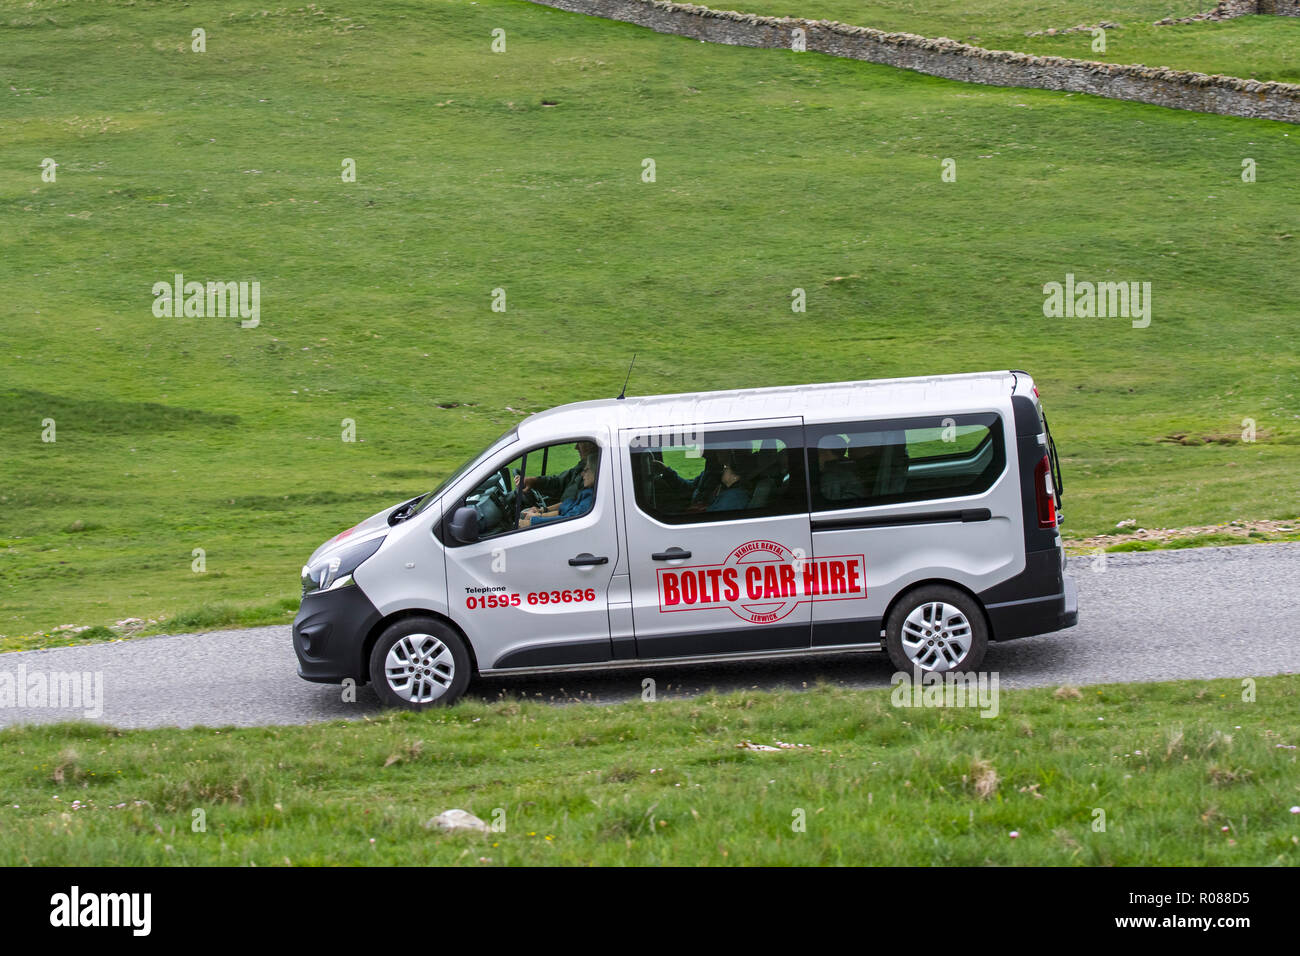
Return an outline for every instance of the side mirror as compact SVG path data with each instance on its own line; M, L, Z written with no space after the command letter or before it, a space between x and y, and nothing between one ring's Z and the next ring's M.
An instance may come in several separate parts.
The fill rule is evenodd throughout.
M471 543L479 539L479 522L477 509L469 506L463 506L454 511L448 526L448 532L451 538L457 542L463 544Z

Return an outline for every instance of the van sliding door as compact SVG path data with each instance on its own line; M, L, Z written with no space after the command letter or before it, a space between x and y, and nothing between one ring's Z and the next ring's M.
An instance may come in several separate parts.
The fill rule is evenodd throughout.
M801 417L622 429L624 509L637 657L642 659L807 648L811 638L810 587L816 587L821 569L810 565L811 544Z

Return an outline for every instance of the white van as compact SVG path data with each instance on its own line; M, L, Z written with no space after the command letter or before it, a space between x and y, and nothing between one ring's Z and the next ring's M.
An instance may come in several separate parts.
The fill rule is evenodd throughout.
M456 701L476 674L511 674L885 650L900 671L974 670L989 643L1068 628L1077 622L1077 600L1058 530L1061 479L1054 446L1033 380L1023 371L997 372L588 401L529 416L428 493L381 512L323 544L303 569L303 598L292 632L301 677L314 682L370 681L385 704L414 708Z

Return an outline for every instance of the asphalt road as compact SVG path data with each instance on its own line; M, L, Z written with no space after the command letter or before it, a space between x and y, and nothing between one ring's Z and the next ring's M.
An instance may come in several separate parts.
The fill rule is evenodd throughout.
M1300 671L1300 542L1107 556L1104 568L1094 568L1092 558L1071 559L1071 571L1079 585L1080 625L1066 631L991 646L982 669L998 671L1002 687L1259 676ZM88 718L122 727L287 724L356 717L378 711L377 700L367 687L359 687L355 703L344 703L339 688L299 680L287 625L0 655L0 672L103 672L102 714L45 707L0 707L0 725ZM471 686L470 695L485 699L522 696L553 702L605 703L640 697L642 677L654 676L659 700L710 691L800 689L822 681L854 688L888 687L893 668L882 653L783 661L631 669L617 673L484 679Z

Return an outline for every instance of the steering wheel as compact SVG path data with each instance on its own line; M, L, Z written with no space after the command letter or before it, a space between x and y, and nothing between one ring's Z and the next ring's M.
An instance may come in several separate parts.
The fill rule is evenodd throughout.
M505 529L509 515L513 514L513 503L502 489L498 485L488 489L481 497L476 507L480 515L480 521L484 524L484 532L496 533Z
M508 492L498 485L488 490L486 495L499 510L501 521L503 525L508 522L510 516L514 515L515 497L514 492ZM522 493L523 507L535 506L540 510L546 509L546 502L545 497L532 488Z

